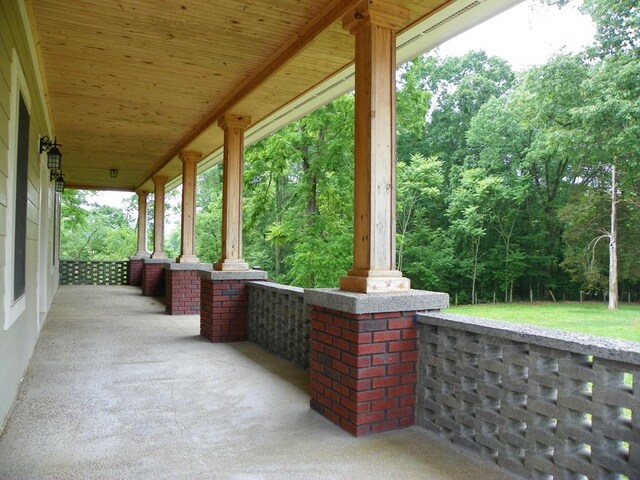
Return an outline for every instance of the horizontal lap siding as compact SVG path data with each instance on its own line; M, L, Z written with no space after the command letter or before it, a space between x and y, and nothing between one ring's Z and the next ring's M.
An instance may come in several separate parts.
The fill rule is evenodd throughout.
M29 154L27 202L26 279L26 309L7 331L0 327L0 412L0 429L13 401L37 339L40 320L40 300L38 296L40 213L40 156L38 150L38 136L50 134L45 121L46 106L42 102L35 70L37 59L31 57L31 50L21 14L18 0L2 0L0 4L0 268L0 294L3 303L6 296L11 295L12 286L5 283L5 274L11 279L13 265L8 265L7 250L14 247L8 244L7 220L13 213L13 199L8 198L8 182L14 179L8 179L9 166L8 149L10 144L9 129L11 110L11 87L13 52L15 51L22 67L30 102ZM46 287L52 294L56 286L55 272L50 258L41 260L40 267L45 269ZM46 217L50 225L44 230L51 232L52 217L51 212Z

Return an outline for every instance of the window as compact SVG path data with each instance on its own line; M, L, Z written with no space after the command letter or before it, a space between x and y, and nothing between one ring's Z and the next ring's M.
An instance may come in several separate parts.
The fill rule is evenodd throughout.
M14 228L13 296L14 302L25 294L26 284L26 237L27 215L27 193L28 171L29 133L29 126L30 116L22 94L20 94L18 120L17 152L16 165L16 178Z
M54 193L54 197L53 206L54 209L53 214L54 221L53 242L53 246L52 265L55 266L57 262L60 253L59 248L60 229L61 215L61 198L62 194Z
M30 142L30 111L31 99L17 53L14 48L12 55L8 140L6 180L6 192L0 192L6 200L5 219L5 233L4 252L0 252L4 260L0 270L4 280L4 286L0 293L2 300L1 308L4 319L4 329L8 330L26 309L27 280L26 276L27 248L28 173Z

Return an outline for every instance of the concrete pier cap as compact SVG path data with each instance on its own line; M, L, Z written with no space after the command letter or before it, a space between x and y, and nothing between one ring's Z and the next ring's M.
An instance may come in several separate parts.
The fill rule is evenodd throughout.
M243 281L262 280L267 280L268 276L267 272L262 270L253 270L231 271L208 270L200 269L198 271L199 277L204 280L216 281L233 280Z
M349 292L336 289L304 289L304 303L325 308L353 314L381 313L386 312L417 311L426 311L439 310L449 306L449 295L445 293L419 290L411 290L400 292L362 293Z

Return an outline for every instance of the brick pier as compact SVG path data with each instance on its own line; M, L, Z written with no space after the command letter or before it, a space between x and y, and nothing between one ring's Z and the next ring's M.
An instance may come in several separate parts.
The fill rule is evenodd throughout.
M200 303L201 281L198 275L199 270L206 271L211 270L211 264L195 263L169 263L164 265L165 285L165 297L166 312L171 315L191 315L200 313Z
M133 256L129 258L128 268L129 284L131 286L142 286L142 278L144 263L144 259L148 257Z
M247 340L248 292L246 286L249 281L267 280L267 272L252 270L246 271L202 271L198 273L201 280L200 320L201 335L215 343L221 343Z
M305 302L312 305L311 322L311 359L310 370L311 408L356 437L412 426L416 423L417 366L418 356L416 314L419 311L440 309L448 305L448 295L439 293L415 291L390 294L360 294L330 290L305 290Z
M165 278L164 265L174 261L171 259L155 259L147 258L143 260L142 283L142 295L156 297L161 297L165 295Z

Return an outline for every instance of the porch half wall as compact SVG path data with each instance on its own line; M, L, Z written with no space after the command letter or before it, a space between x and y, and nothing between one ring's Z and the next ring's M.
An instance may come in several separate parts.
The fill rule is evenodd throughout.
M45 156L38 153L39 136L52 136L43 91L43 84L28 23L27 11L23 0L1 0L0 5L0 432L4 426L14 401L58 285L58 243L53 237L60 235L54 218L59 215L59 197L51 187ZM15 200L17 127L17 101L22 93L29 115L27 184L25 293L14 303L13 287L14 271L13 265Z

